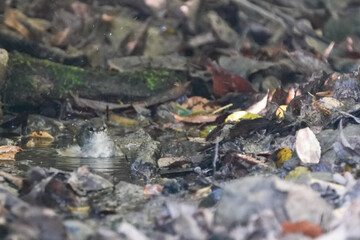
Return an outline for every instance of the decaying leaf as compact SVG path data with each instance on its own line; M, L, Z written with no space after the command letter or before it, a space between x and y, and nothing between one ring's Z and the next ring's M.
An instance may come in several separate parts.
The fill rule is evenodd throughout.
M292 179L297 177L303 174L309 173L310 172L307 167L301 166L296 167L294 170L293 170L289 172L287 176L286 175L285 179Z
M300 160L304 163L309 163L314 164L319 163L321 155L321 149L320 144L315 135L308 126L307 128L299 129L296 135L295 149Z
M284 118L284 111L285 113L287 109L287 105L280 105L277 109L275 113L275 114L279 119Z
M264 167L269 167L268 165L253 157L241 154L236 154L236 156L240 159L245 161L249 164L254 165L258 165Z
M201 188L196 191L194 196L193 199L198 200L203 198L209 195L209 193L210 195L212 191L211 186L206 186L208 187Z
M320 226L316 224L311 223L306 221L302 221L293 223L293 222L286 221L282 223L282 232L285 234L291 234L300 233L306 236L313 238L315 238L323 234L323 232Z
M119 116L114 114L110 114L109 117L109 119L110 121L118 124L125 127L131 127L139 125L139 122L136 120L124 117Z
M221 68L216 62L212 62L210 68L212 72L212 76L214 93L217 97L221 97L230 92L254 92L254 91L251 85L247 80L242 77L227 71L227 70Z
M131 105L129 104L118 104L105 102L87 99L78 97L78 96L71 92L69 92L75 103L78 107L84 108L88 108L100 111L106 111L106 109L112 110L117 109L125 109L131 107Z
M268 102L269 94L269 90L266 95L259 101L248 108L246 111L250 113L257 114L264 110L266 107Z
M181 107L192 111L193 113L196 112L203 112L210 113L214 111L220 107L209 100L205 98L197 96L196 96L188 98L183 104L182 102Z
M86 213L90 210L90 206L76 206L76 207L68 205L69 206L67 206L69 210L73 213Z
M182 117L176 114L173 114L174 118L179 121L183 122L192 123L206 123L215 122L219 115L198 115L186 117Z
M29 137L34 138L52 139L54 139L54 137L50 134L44 131L35 131L31 133L30 132Z
M15 156L17 152L24 151L23 149L17 146L7 145L3 146L0 146L0 160L15 160Z
M19 18L24 17L24 16L20 11L12 9L7 9L5 12L4 17L4 21L5 25L15 30L19 33L24 37L26 38L30 38L30 33L26 27L19 21Z
M144 197L147 198L148 198L154 195L158 195L161 194L162 190L163 190L163 186L158 184L147 184L144 188Z
M280 165L282 165L284 162L292 157L292 153L291 149L287 148L283 148L279 150L276 155L277 164Z
M15 185L20 189L22 188L23 180L20 178L12 175L12 174L2 171L0 171L0 176L1 176L11 182Z
M184 157L166 157L158 159L157 163L159 168L163 168L168 167L173 164L179 162L185 162L186 160L186 158Z
M250 113L246 111L236 111L228 116L225 120L226 124L228 122L238 122L245 119L251 120L254 119L261 118L261 116L253 113Z

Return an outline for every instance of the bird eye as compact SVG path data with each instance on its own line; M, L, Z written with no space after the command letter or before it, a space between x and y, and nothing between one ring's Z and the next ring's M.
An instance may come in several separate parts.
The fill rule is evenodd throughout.
M91 132L94 132L94 130L91 126L88 130Z

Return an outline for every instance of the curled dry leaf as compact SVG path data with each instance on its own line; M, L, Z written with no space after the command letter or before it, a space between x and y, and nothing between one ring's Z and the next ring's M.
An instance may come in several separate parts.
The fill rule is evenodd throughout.
M179 121L183 122L192 123L206 123L215 122L216 120L220 115L198 115L186 117L182 117L176 114L173 114L174 118Z
M309 163L314 164L319 163L321 154L321 149L320 144L315 135L308 126L307 128L299 129L296 135L296 141L295 146L297 154L300 159L303 163Z
M21 151L25 151L23 149L17 146L6 145L4 146L0 146L0 160L15 160L15 156L17 152Z
M267 93L262 99L251 106L246 110L247 112L255 114L258 114L266 108L268 102L269 94L269 90Z

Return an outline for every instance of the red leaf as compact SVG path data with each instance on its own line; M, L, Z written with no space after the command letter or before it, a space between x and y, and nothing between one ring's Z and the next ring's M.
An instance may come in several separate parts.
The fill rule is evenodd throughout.
M254 92L254 90L249 82L245 79L240 76L237 75L226 71L226 70L221 68L216 62L212 62L210 67L209 65L209 67L212 71L212 76L214 93L216 97L221 97L225 95L230 92Z
M282 232L285 234L297 233L301 233L306 236L313 238L315 238L323 234L323 232L320 226L306 221L302 221L293 223L291 222L286 221L282 223Z

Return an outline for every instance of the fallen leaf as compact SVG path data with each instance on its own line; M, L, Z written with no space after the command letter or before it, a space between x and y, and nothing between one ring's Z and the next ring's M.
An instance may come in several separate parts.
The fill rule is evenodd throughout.
M261 116L256 114L250 113L246 111L236 111L228 116L225 120L226 123L231 122L240 122L242 120L246 120L244 119L250 120L254 119L261 118Z
M144 188L144 197L147 198L148 198L154 195L160 195L163 189L163 186L158 184L147 184Z
M7 145L3 146L0 146L0 160L15 160L15 156L17 152L21 151L25 151L23 149L17 146Z
M214 104L209 100L205 98L197 96L195 96L188 98L186 101L181 104L181 107L192 111L193 112L203 112L210 113L218 109L219 107L218 105Z
M195 195L193 197L194 200L198 200L206 197L210 194L212 193L212 189L211 186L209 186L196 190Z
M185 162L186 160L186 158L184 157L162 157L164 158L159 158L157 162L159 168L163 168L168 167L173 164L177 162Z
M220 115L198 115L186 117L182 117L176 114L173 114L174 118L178 121L189 123L206 123L215 122L216 120Z
M360 149L358 145L359 141L359 137L357 136L348 136L348 138L345 137L343 130L342 124L342 120L341 118L339 125L339 134L337 139L333 145L333 148L335 152L339 159L353 167L360 163Z
M34 139L30 139L26 144L27 147L32 148L36 146L36 144Z
M279 150L276 155L277 159L277 165L282 165L284 162L292 157L292 151L288 148L283 148Z
M50 134L44 131L35 131L31 133L30 132L29 137L34 138L52 139L54 139L54 137Z
M125 127L131 127L139 125L139 122L136 120L124 117L119 116L114 114L110 114L109 117L109 119L110 121Z
M298 156L303 163L309 163L314 164L319 163L321 155L321 149L320 144L315 135L311 130L309 127L298 130L296 137L295 148Z
M206 138L209 133L214 129L216 128L216 125L210 125L212 126L207 126L204 130L200 132L200 137L202 138Z
M237 157L243 160L252 165L259 165L263 167L269 167L268 165L264 163L257 159L250 156L245 155L241 154L236 154Z
M73 213L74 213L78 212L76 213L83 212L88 212L90 208L90 206L84 206L74 207L69 205L67 206L69 210Z
M88 108L100 111L106 111L107 109L111 110L118 109L125 109L131 107L131 104L118 104L106 102L99 101L82 98L79 97L70 91L69 93L73 99L75 103L78 107L84 108Z
M316 224L311 223L307 221L301 221L293 223L293 222L286 221L282 223L282 232L285 234L291 234L300 233L306 236L313 238L315 238L323 234L323 232L320 226Z
M289 180L287 179L292 179L297 177L303 174L309 173L310 172L306 167L302 166L299 166L297 167L293 170L289 172L287 176L286 175L285 179Z
M212 72L213 89L214 91L215 96L220 97L224 96L225 95L230 92L254 92L254 90L251 85L247 80L242 77L235 74L229 72L221 68L216 62L212 62L210 67L209 68Z
M5 12L4 16L4 20L3 20L6 26L13 29L19 33L24 37L28 39L30 38L30 34L29 30L18 20L22 17L24 18L25 17L20 11L13 9L8 8Z
M275 113L275 114L279 119L284 118L284 111L285 113L287 109L287 105L280 105L277 109Z
M2 171L0 171L0 176L1 176L11 182L15 185L20 189L22 188L23 180L20 178L12 175L12 174Z
M257 114L264 110L266 107L268 102L269 94L269 90L266 95L259 101L248 108L246 111L250 113Z
M269 98L269 101L271 101L279 105L288 105L292 100L295 96L297 96L301 95L301 94L300 90L296 90L296 92L294 87L290 87L287 93L283 88L278 88L274 90Z

